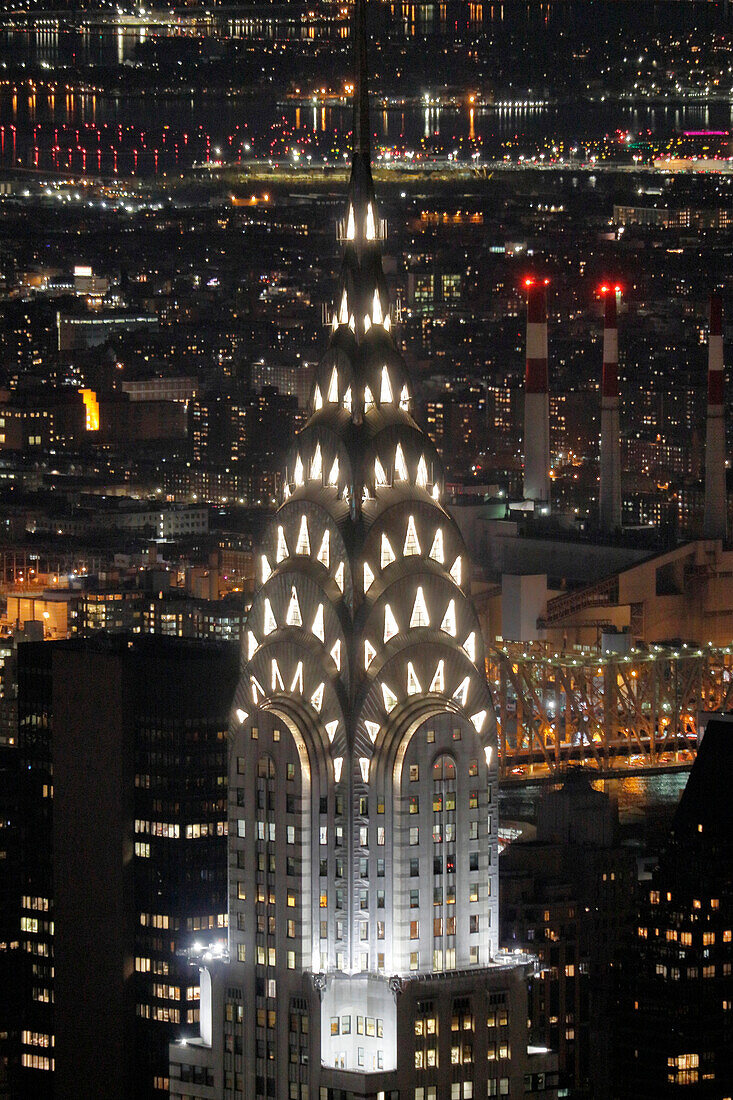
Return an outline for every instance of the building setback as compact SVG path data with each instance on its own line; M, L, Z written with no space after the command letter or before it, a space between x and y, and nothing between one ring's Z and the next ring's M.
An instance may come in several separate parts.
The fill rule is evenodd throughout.
M470 592L470 564L460 532L441 502L444 487L440 456L412 418L413 396L404 361L395 345L379 246L385 234L371 181L364 4L355 5L355 74L353 162L345 215L338 229L345 246L327 350L316 369L309 419L288 457L280 505L264 536L232 717L229 783L229 937L227 950L201 945L201 1038L171 1047L171 1097L298 1100L393 1097L427 1100L497 1096L558 1095L547 1050L527 1050L527 979L532 959L498 953L497 771L494 712L485 677L483 640Z

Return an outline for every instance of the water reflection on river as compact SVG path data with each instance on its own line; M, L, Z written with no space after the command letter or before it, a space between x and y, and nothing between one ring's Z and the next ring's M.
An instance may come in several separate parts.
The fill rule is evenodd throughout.
M676 771L664 774L637 776L629 776L595 781L592 786L607 793L618 809L620 825L623 833L643 835L651 840L665 836L689 775L689 771ZM546 784L530 784L523 785L520 789L514 787L502 790L500 797L500 820L535 821L537 805L548 789Z

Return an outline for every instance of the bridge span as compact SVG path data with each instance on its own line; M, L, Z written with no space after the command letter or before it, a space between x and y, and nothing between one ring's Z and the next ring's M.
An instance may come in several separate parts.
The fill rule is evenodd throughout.
M545 642L511 643L488 651L487 672L494 696L497 717L500 779L505 780L559 775L570 766L584 765L606 775L691 766L707 713L733 710L733 646L651 645L622 654L602 653L587 646L559 654Z

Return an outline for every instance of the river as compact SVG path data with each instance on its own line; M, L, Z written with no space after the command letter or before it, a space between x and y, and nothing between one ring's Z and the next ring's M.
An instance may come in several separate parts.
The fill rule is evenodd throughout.
M340 160L347 146L352 117L349 107L287 102L282 89L252 96L202 89L166 94L139 88L133 94L125 92L125 81L94 80L94 73L123 72L141 56L141 49L159 36L193 37L202 51L219 48L216 43L248 38L271 41L286 35L297 37L308 11L296 7L294 16L277 7L271 17L182 17L175 26L119 20L101 23L56 16L29 22L20 17L0 23L0 167L6 169L116 175L152 175L186 169L196 162L248 158L297 158L302 163ZM555 145L582 157L587 146L619 132L661 140L683 130L733 130L733 104L721 101L637 102L584 101L528 106L524 100L509 107L440 107L422 102L423 90L419 86L409 107L374 108L375 152L458 153L463 158L477 152L486 161L523 150L528 156ZM563 36L597 18L607 34L618 33L620 21L640 18L637 5L610 3L400 5L391 7L393 23L410 36L477 34L495 50L503 35ZM647 25L683 26L693 18L698 25L719 19L718 4L644 4ZM331 35L341 31L322 21L320 33ZM71 71L78 76L67 88L65 81ZM3 68L13 75L2 81Z

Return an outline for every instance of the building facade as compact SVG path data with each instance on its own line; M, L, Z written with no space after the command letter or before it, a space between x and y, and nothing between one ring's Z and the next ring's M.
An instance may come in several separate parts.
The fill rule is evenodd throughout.
M635 1100L648 1097L729 1097L733 1091L733 815L727 781L733 761L732 723L729 715L716 716L707 726L658 866L638 900L637 918L622 955L614 1097Z
M10 1061L14 1097L155 1097L168 1095L168 1041L198 1031L199 991L197 976L178 952L194 937L226 936L226 774L227 716L237 677L237 646L170 638L99 635L95 638L46 643L25 643L19 647L18 754L13 818L20 855L13 883L20 930L15 930L17 982L12 1000Z
M258 561L258 582L248 619L230 737L229 794L229 937L226 951L204 945L201 968L201 1039L171 1047L171 1096L295 1100L393 1097L414 1100L556 1093L545 1050L528 1055L526 980L530 960L498 955L497 771L494 711L486 682L482 636L470 593L470 564L460 532L441 503L443 479L440 457L412 418L413 398L405 364L395 345L379 245L384 236L371 178L363 5L357 2L353 165L345 216L338 229L345 246L327 350L316 370L309 418L286 463L281 506L269 524Z

